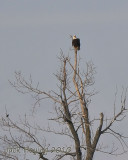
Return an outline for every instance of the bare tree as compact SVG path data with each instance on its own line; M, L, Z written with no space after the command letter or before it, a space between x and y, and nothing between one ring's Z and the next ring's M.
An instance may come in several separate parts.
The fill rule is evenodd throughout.
M74 58L73 63L69 56L65 57L61 50L61 54L59 58L61 63L60 71L55 75L58 81L59 92L53 91L46 92L39 89L39 85L33 86L32 77L28 81L22 76L21 72L15 72L15 82L10 82L11 84L18 92L31 94L36 101L35 106L43 100L47 98L53 101L55 105L54 110L56 114L56 117L52 117L49 121L54 121L65 127L60 131L55 130L50 127L44 128L38 125L34 125L30 124L26 116L25 116L24 120L20 120L20 122L14 122L10 117L8 113L6 113L6 117L2 117L0 120L1 127L4 134L0 138L2 146L0 150L0 159L12 159L17 160L20 158L14 153L12 153L12 149L13 150L19 151L19 149L23 149L24 151L28 151L28 153L33 153L38 156L39 159L48 160L48 154L53 153L53 159L60 160L68 157L75 160L92 160L95 152L97 151L112 155L119 155L127 152L127 137L118 131L113 127L113 124L119 123L124 120L127 111L126 106L126 94L127 90L122 94L122 98L120 110L117 114L114 107L114 112L113 117L109 118L104 118L104 113L101 112L99 118L90 119L89 112L89 105L91 101L92 96L96 94L95 90L90 89L93 85L95 83L94 79L95 69L94 65L90 62L86 63L86 71L82 71L78 58L77 53L77 49L74 49ZM46 133L69 137L72 141L72 145L70 145L74 147L69 147L65 150L60 148L52 150L48 148L47 139L42 138L38 136L37 132L41 132L42 136L46 131ZM101 137L107 134L113 136L120 145L120 147L117 147L112 144L106 149L103 144L98 143ZM35 150L34 147L38 148L39 146L40 150ZM96 130L93 128L95 126Z

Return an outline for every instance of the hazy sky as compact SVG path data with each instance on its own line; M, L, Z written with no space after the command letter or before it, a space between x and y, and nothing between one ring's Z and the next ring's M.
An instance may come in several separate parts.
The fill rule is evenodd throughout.
M0 3L0 98L0 112L3 116L5 113L5 105L12 118L16 112L18 116L22 110L23 115L26 111L28 113L34 103L31 97L26 95L22 95L16 92L9 84L8 80L14 81L14 71L22 71L25 78L29 78L30 73L31 74L35 83L40 82L41 88L47 91L56 88L57 83L53 73L56 73L59 65L57 57L62 49L65 54L74 54L71 50L71 40L69 35L73 35L76 34L81 39L81 49L79 53L82 60L82 62L92 60L96 68L97 73L95 78L96 82L95 87L99 92L93 100L91 107L92 107L92 113L98 115L102 110L106 116L108 114L113 110L114 96L117 85L119 98L117 102L120 102L120 97L122 89L122 86L127 87L128 85L128 10L128 1L126 0L84 0L76 1L72 0L68 1L54 0L55 1L45 0L1 0ZM102 160L105 155L100 156L95 155L94 160ZM43 112L47 111L47 107L42 107L41 111ZM112 157L111 159L119 160L121 157ZM128 155L123 155L122 158L125 160Z

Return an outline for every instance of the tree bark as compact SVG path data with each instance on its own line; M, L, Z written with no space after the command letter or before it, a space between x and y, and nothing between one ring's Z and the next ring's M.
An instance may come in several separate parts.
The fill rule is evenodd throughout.
M80 147L80 142L77 131L76 131L73 123L72 122L71 116L70 113L68 106L66 95L65 91L66 89L66 60L64 60L63 76L64 79L63 80L63 93L64 99L63 97L62 104L64 109L64 113L66 116L67 122L69 127L74 139L75 145L76 154L77 160L82 160L82 155Z

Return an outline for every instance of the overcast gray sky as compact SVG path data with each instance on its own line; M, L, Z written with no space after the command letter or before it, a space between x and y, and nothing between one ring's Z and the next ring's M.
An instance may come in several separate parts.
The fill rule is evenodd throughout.
M92 1L88 0L84 0L76 1L72 0L68 1L56 0L52 1L48 0L23 0L19 1L13 0L1 0L0 3L0 100L0 114L5 115L5 105L11 117L13 117L21 113L29 112L33 104L33 101L31 97L26 95L22 95L16 92L9 84L8 80L14 81L14 71L22 71L24 77L28 78L30 74L31 74L35 83L40 82L40 86L46 90L55 89L57 83L53 73L55 73L59 65L58 62L57 55L59 55L61 48L65 54L74 54L71 50L71 40L69 35L73 35L76 34L81 39L81 49L79 53L83 61L87 61L92 60L97 70L95 89L100 92L93 99L91 106L93 115L103 111L105 115L109 114L113 107L115 90L116 92L116 85L118 89L119 98L122 90L122 86L127 87L128 85L128 17L128 0L96 0ZM100 156L96 154L93 160L103 160L104 155ZM44 112L48 108L42 107L41 111ZM110 159L115 159L119 160L121 157L114 157ZM127 156L125 153L122 157L125 160Z

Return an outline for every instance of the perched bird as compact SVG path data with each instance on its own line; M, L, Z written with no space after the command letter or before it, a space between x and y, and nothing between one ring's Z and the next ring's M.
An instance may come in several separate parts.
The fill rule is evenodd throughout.
M6 117L9 117L9 114L6 114Z
M80 39L76 37L76 36L75 34L72 38L72 45L75 49L80 50Z

